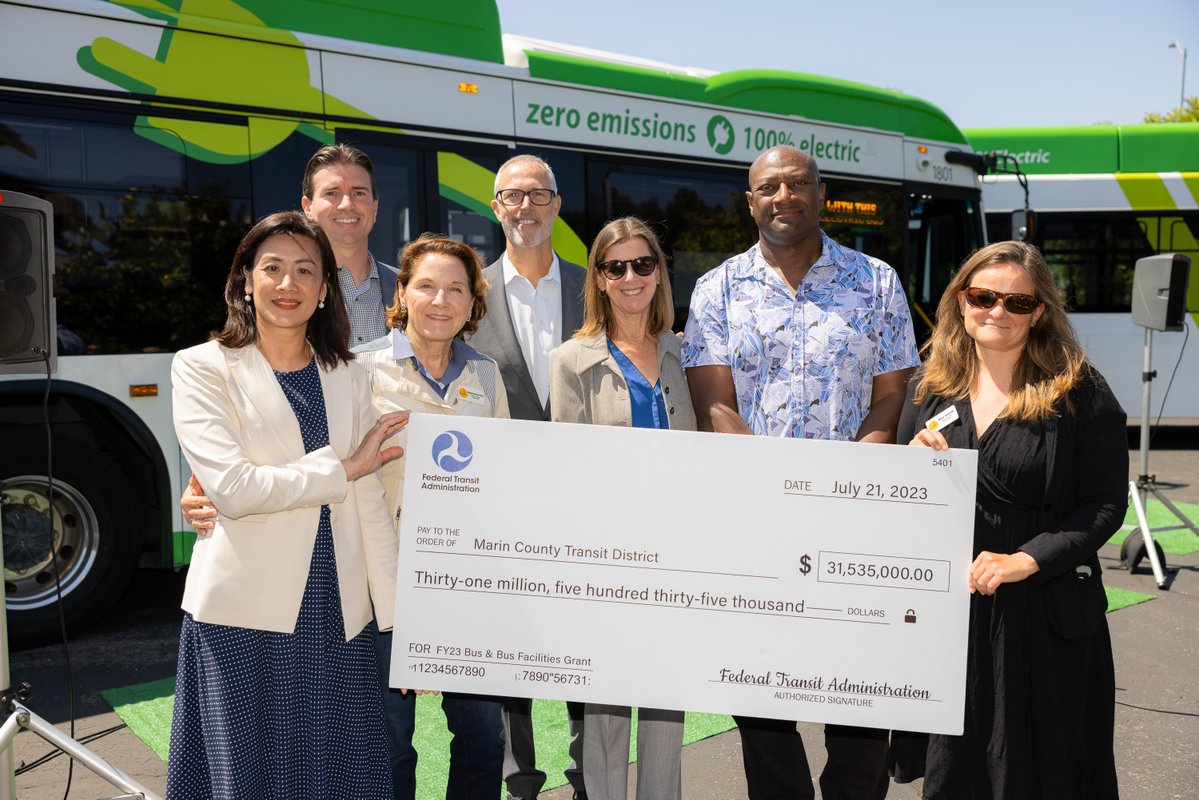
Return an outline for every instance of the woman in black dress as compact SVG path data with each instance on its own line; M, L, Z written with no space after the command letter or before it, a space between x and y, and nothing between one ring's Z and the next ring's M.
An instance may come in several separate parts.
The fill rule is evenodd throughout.
M973 561L969 576L971 599L965 728L963 736L930 736L923 797L927 799L1100 800L1118 797L1113 751L1114 671L1097 550L1119 528L1126 510L1128 461L1124 413L1101 376L1089 365L1070 325L1050 271L1037 248L1018 242L1001 242L978 250L957 271L938 307L937 327L924 349L925 363L913 378L899 428L899 441L941 450L951 447L979 450L978 482ZM932 419L955 408L957 420Z

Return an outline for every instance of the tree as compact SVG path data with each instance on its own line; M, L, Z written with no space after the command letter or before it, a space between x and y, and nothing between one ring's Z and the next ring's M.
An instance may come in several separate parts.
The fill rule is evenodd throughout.
M1183 107L1175 109L1165 114L1159 114L1152 112L1146 114L1143 121L1149 123L1199 122L1199 97L1191 97L1186 99Z

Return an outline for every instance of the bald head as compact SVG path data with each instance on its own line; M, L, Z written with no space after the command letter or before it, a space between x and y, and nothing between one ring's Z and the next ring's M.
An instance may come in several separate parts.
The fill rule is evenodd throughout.
M512 157L508 160L497 170L492 193L496 193L506 187L506 180L516 173L529 174L539 179L543 185L557 193L556 179L550 165L544 160L537 156L529 154L523 154Z
M814 159L794 146L788 145L779 145L761 153L749 167L749 182L751 191L755 184L755 174L770 166L776 167L793 166L808 168L813 181L817 184L821 183L818 165Z
M824 204L825 192L815 160L793 146L779 146L763 152L753 163L748 171L749 189L746 193L750 211L759 230L760 238L765 246L777 248L814 247L820 244L819 217Z

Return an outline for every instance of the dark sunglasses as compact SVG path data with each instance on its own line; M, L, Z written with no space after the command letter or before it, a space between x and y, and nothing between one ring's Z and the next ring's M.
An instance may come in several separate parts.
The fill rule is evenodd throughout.
M1042 301L1031 295L1019 293L1005 293L980 287L970 287L964 290L966 301L971 305L980 309L991 309L1000 301L1006 311L1013 314L1025 315L1033 313Z
M626 272L627 268L631 267L636 274L643 277L647 277L653 274L657 267L658 261L657 256L649 255L627 260L607 260L596 264L597 268L609 279L614 281L622 279Z

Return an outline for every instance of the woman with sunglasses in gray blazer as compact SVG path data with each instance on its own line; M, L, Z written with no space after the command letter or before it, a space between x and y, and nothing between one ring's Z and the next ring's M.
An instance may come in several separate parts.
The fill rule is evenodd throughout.
M589 273L584 293L584 322L576 335L551 354L550 410L553 421L661 429L696 430L696 420L681 365L679 339L672 333L673 303L662 248L652 230L640 219L628 217L611 221L598 233L589 256ZM631 710L627 707L588 703L585 710L583 768L588 800L623 800L626 796ZM684 711L639 708L637 797L643 800L678 800L681 796L681 757Z

